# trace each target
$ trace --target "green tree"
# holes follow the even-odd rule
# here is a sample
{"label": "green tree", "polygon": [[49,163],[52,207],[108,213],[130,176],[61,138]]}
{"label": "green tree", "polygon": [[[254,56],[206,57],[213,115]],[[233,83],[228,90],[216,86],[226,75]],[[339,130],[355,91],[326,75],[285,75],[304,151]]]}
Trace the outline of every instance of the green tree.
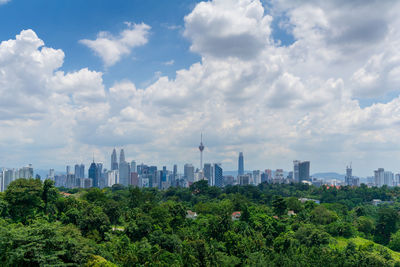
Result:
{"label": "green tree", "polygon": [[5,193],[5,199],[8,203],[9,211],[10,216],[15,220],[25,222],[29,218],[33,218],[34,215],[43,208],[44,204],[42,198],[43,191],[42,182],[37,179],[25,179],[21,178],[14,181],[9,184]]}
{"label": "green tree", "polygon": [[43,188],[42,199],[44,203],[44,210],[45,214],[48,214],[51,209],[54,213],[55,211],[55,203],[58,197],[59,197],[59,193],[57,189],[54,186],[54,181],[50,180],[51,179],[46,179],[43,184]]}
{"label": "green tree", "polygon": [[280,196],[275,196],[273,201],[272,204],[274,211],[277,215],[282,216],[284,214],[285,214],[287,207],[285,200]]}
{"label": "green tree", "polygon": [[80,265],[87,262],[90,253],[93,249],[88,241],[82,237],[76,228],[69,226],[62,226],[58,223],[50,223],[43,221],[36,221],[30,225],[26,226],[19,224],[4,225],[0,226],[0,262],[2,266],[34,266],[57,265],[59,266],[68,264],[73,265]]}
{"label": "green tree", "polygon": [[391,236],[391,239],[389,243],[388,247],[393,250],[398,251],[400,252],[400,231],[397,231],[396,233]]}
{"label": "green tree", "polygon": [[386,245],[390,241],[390,237],[392,233],[396,232],[397,228],[398,213],[397,212],[394,208],[388,207],[383,207],[379,209],[378,214],[378,219],[375,231],[374,240],[375,242]]}
{"label": "green tree", "polygon": [[296,213],[297,213],[303,210],[303,206],[301,202],[299,201],[297,197],[290,197],[286,199],[286,202],[288,210],[292,210]]}
{"label": "green tree", "polygon": [[336,221],[338,217],[335,212],[331,211],[330,211],[325,207],[321,205],[319,206],[318,206],[310,213],[311,219],[314,223],[319,224],[328,224],[333,222]]}
{"label": "green tree", "polygon": [[367,217],[363,216],[357,218],[356,224],[358,231],[359,231],[367,235],[368,235],[372,234],[375,228],[374,221],[371,219]]}

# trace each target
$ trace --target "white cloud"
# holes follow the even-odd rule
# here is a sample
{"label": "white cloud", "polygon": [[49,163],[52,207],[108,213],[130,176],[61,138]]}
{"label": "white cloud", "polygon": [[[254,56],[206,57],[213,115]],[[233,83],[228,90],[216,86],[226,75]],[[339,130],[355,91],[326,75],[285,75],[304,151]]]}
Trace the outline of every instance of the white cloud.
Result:
{"label": "white cloud", "polygon": [[11,1],[9,0],[0,0],[0,5],[5,4]]}
{"label": "white cloud", "polygon": [[87,46],[94,51],[96,55],[100,56],[106,66],[112,66],[122,58],[122,56],[130,54],[132,49],[136,47],[145,45],[148,41],[148,37],[151,27],[143,23],[139,24],[126,23],[127,29],[123,30],[118,36],[114,36],[108,32],[99,32],[96,39],[92,40],[86,39],[80,40],[81,43]]}
{"label": "white cloud", "polygon": [[175,61],[174,60],[170,60],[162,63],[164,64],[163,65],[169,66],[174,65]]}
{"label": "white cloud", "polygon": [[[400,39],[400,23],[394,11],[396,2],[382,5],[376,1],[274,1],[267,11],[258,0],[245,0],[239,1],[215,0],[200,3],[185,18],[185,36],[192,42],[191,49],[200,54],[202,60],[185,69],[178,70],[174,80],[157,73],[156,81],[141,89],[130,80],[116,81],[110,89],[104,89],[101,73],[84,68],[75,72],[65,73],[61,70],[64,55],[62,51],[46,47],[33,31],[24,31],[14,39],[0,44],[0,78],[1,106],[0,143],[17,151],[27,147],[45,147],[43,154],[50,151],[58,155],[51,162],[65,162],[65,158],[75,159],[78,154],[90,156],[94,149],[108,161],[110,146],[125,145],[128,156],[149,164],[198,163],[198,152],[196,148],[200,132],[204,133],[206,149],[205,161],[224,163],[224,169],[236,169],[237,151],[245,151],[246,168],[291,168],[292,159],[311,160],[312,171],[339,171],[351,160],[357,175],[372,175],[372,168],[383,167],[396,171],[400,144],[396,141],[400,125],[400,78],[400,62],[397,50]],[[286,26],[294,37],[295,43],[282,47],[272,34],[271,21],[282,14],[286,17]],[[385,95],[389,92],[396,97],[362,108],[357,99]],[[364,25],[372,31],[370,36]],[[120,40],[114,37],[109,40]]]}
{"label": "white cloud", "polygon": [[205,2],[199,3],[190,14],[185,17],[185,28],[184,35],[189,38],[192,42],[191,50],[204,55],[223,58],[228,57],[238,57],[242,59],[247,59],[256,57],[259,53],[267,44],[271,32],[270,25],[273,17],[264,14],[264,10],[261,3],[257,0],[243,0],[239,1],[221,0]]}

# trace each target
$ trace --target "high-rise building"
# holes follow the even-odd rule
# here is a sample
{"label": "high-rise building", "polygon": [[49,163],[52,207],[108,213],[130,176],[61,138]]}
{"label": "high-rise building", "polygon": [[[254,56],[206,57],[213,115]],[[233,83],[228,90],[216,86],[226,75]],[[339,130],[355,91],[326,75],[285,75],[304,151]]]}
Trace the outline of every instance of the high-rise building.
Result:
{"label": "high-rise building", "polygon": [[160,180],[160,176],[157,170],[157,166],[149,166],[147,171],[147,175],[149,184],[149,187],[154,187],[154,188],[159,186]]}
{"label": "high-rise building", "polygon": [[16,179],[16,174],[15,169],[2,169],[4,170],[0,171],[0,191],[3,192],[5,191],[10,183]]}
{"label": "high-rise building", "polygon": [[129,185],[134,186],[139,186],[139,180],[138,173],[136,172],[131,172],[130,182]]}
{"label": "high-rise building", "polygon": [[66,168],[66,174],[69,175],[67,174],[72,174],[71,166],[67,165]]}
{"label": "high-rise building", "polygon": [[204,166],[204,177],[208,180],[208,184],[211,186],[215,185],[214,174],[214,169],[213,165],[209,163],[205,163]]}
{"label": "high-rise building", "polygon": [[222,168],[220,164],[214,164],[214,177],[215,183],[214,185],[218,187],[222,187],[224,182],[223,177],[223,172]]}
{"label": "high-rise building", "polygon": [[125,161],[120,161],[119,168],[119,176],[120,184],[126,186],[130,185],[129,184],[130,176],[130,164]]}
{"label": "high-rise building", "polygon": [[85,178],[85,168],[84,164],[75,164],[74,168],[75,170],[74,175],[75,173],[75,178],[78,179]]}
{"label": "high-rise building", "polygon": [[293,178],[295,182],[301,182],[300,178],[299,177],[299,167],[300,161],[296,160],[294,160],[293,163],[294,168],[293,171]]}
{"label": "high-rise building", "polygon": [[54,181],[55,176],[55,172],[54,169],[51,169],[49,170],[48,179],[50,179]]}
{"label": "high-rise building", "polygon": [[185,164],[184,167],[184,179],[185,179],[190,182],[194,182],[194,166],[191,164]]}
{"label": "high-rise building", "polygon": [[261,183],[265,183],[268,182],[268,176],[266,172],[263,172],[261,175]]}
{"label": "high-rise building", "polygon": [[98,164],[97,164],[93,161],[90,166],[88,172],[88,176],[92,181],[92,186],[95,187],[99,187],[99,183],[100,177],[101,172],[98,170],[99,166]]}
{"label": "high-rise building", "polygon": [[136,163],[137,162],[133,160],[132,159],[130,168],[131,172],[136,172],[137,170]]}
{"label": "high-rise building", "polygon": [[346,166],[346,173],[345,180],[345,184],[349,186],[354,186],[354,182],[353,179],[354,181],[353,177],[354,178],[352,174],[352,169],[351,164],[348,166]]}
{"label": "high-rise building", "polygon": [[394,178],[394,173],[389,171],[385,171],[384,174],[384,184],[388,186],[393,186]]}
{"label": "high-rise building", "polygon": [[303,161],[294,160],[293,163],[294,167],[293,172],[293,178],[295,182],[300,182],[304,180],[310,181],[310,162],[308,161]]}
{"label": "high-rise building", "polygon": [[241,152],[239,153],[238,164],[238,175],[243,175],[244,173],[244,161],[243,152]]}
{"label": "high-rise building", "polygon": [[299,175],[300,181],[306,180],[309,181],[310,179],[310,162],[308,161],[304,161],[300,163],[299,168]]}
{"label": "high-rise building", "polygon": [[119,160],[120,164],[123,162],[125,162],[125,156],[124,149],[121,149],[120,154],[120,159]]}
{"label": "high-rise building", "polygon": [[118,168],[118,163],[117,156],[115,148],[114,148],[112,153],[111,156],[111,170],[117,170]]}
{"label": "high-rise building", "polygon": [[384,168],[377,168],[379,169],[374,171],[374,175],[375,185],[378,187],[380,187],[384,185]]}
{"label": "high-rise building", "polygon": [[239,175],[238,177],[238,181],[239,185],[249,185],[250,178],[249,175]]}
{"label": "high-rise building", "polygon": [[119,174],[118,170],[111,170],[106,173],[106,185],[104,186],[110,187],[114,185],[119,183]]}
{"label": "high-rise building", "polygon": [[254,170],[253,173],[253,184],[256,185],[260,184],[261,182],[261,174],[260,170]]}
{"label": "high-rise building", "polygon": [[82,164],[80,164],[80,178],[85,178],[85,166],[82,162]]}
{"label": "high-rise building", "polygon": [[177,184],[176,185],[177,179],[178,178],[177,175],[178,175],[177,172],[177,166],[178,165],[174,164],[173,169],[173,173],[171,181],[171,186],[176,186]]}

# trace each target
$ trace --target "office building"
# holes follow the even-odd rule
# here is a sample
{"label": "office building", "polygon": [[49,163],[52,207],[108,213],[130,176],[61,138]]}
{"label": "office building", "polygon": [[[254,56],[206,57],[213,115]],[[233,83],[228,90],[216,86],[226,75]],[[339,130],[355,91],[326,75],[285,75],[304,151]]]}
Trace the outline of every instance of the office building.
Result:
{"label": "office building", "polygon": [[83,164],[75,164],[74,168],[75,170],[74,175],[75,173],[75,178],[78,179],[85,178],[85,165]]}
{"label": "office building", "polygon": [[384,184],[391,187],[392,185],[393,187],[394,179],[394,173],[389,171],[385,171],[384,174]]}
{"label": "office building", "polygon": [[254,170],[253,173],[253,177],[252,177],[253,179],[252,183],[255,185],[257,185],[261,183],[261,174],[260,170]]}
{"label": "office building", "polygon": [[139,183],[139,177],[137,172],[131,172],[130,182],[129,185],[133,186],[137,186],[141,185]]}
{"label": "office building", "polygon": [[177,169],[177,165],[175,163],[173,167],[173,172],[171,182],[171,186],[175,186],[177,185],[176,183],[178,179],[177,175],[178,175]]}
{"label": "office building", "polygon": [[130,164],[125,161],[120,161],[119,166],[119,181],[121,185],[128,186],[129,184],[131,170],[130,172]]}
{"label": "office building", "polygon": [[238,178],[239,185],[249,185],[250,179],[249,175],[239,175]]}
{"label": "office building", "polygon": [[185,164],[184,167],[184,179],[185,179],[189,182],[194,182],[194,166],[191,164]]}
{"label": "office building", "polygon": [[101,172],[99,169],[100,166],[93,161],[90,166],[88,172],[88,176],[91,180],[92,178],[92,186],[95,187],[99,187],[99,183]]}
{"label": "office building", "polygon": [[215,183],[214,185],[218,187],[222,187],[224,184],[223,176],[223,172],[222,168],[220,164],[214,164],[214,179]]}
{"label": "office building", "polygon": [[213,165],[209,163],[205,163],[204,166],[203,170],[204,174],[204,179],[205,177],[208,181],[208,184],[211,186],[215,185],[214,173],[214,169]]}
{"label": "office building", "polygon": [[308,161],[303,161],[294,160],[293,163],[294,166],[293,171],[293,178],[295,182],[309,181],[310,179],[310,162]]}
{"label": "office building", "polygon": [[243,152],[241,152],[239,153],[238,164],[238,175],[243,175],[244,173],[244,161]]}
{"label": "office building", "polygon": [[117,170],[109,170],[111,171],[107,171],[106,176],[106,185],[104,186],[110,187],[114,185],[115,184],[119,184],[119,171]]}
{"label": "office building", "polygon": [[375,186],[380,187],[384,185],[384,168],[378,168],[378,170],[375,170],[374,173],[374,178]]}
{"label": "office building", "polygon": [[137,172],[137,168],[136,161],[132,160],[131,163],[131,164],[130,168],[131,172]]}
{"label": "office building", "polygon": [[115,148],[114,148],[112,153],[111,156],[111,170],[118,170],[118,165],[117,156]]}

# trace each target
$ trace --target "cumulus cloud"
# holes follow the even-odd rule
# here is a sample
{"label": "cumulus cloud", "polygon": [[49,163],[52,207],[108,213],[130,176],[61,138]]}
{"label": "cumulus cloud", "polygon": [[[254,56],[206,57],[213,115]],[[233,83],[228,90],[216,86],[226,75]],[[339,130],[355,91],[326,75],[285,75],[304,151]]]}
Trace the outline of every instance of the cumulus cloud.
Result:
{"label": "cumulus cloud", "polygon": [[122,58],[122,56],[130,54],[132,49],[136,47],[145,45],[148,41],[148,37],[151,27],[143,23],[139,24],[129,23],[128,21],[127,25],[127,29],[123,30],[119,35],[120,36],[115,36],[108,32],[103,31],[98,33],[97,38],[93,40],[86,39],[80,40],[81,43],[87,46],[94,51],[96,55],[100,57],[106,66],[112,66]]}
{"label": "cumulus cloud", "polygon": [[264,9],[260,1],[248,0],[237,1],[221,0],[205,2],[199,3],[190,14],[185,17],[185,28],[184,35],[192,41],[191,50],[204,55],[223,58],[232,56],[244,59],[248,59],[256,57],[268,42],[269,36],[271,32],[270,25],[272,17],[264,14]]}
{"label": "cumulus cloud", "polygon": [[[161,75],[150,85],[140,88],[128,80],[116,81],[109,89],[103,86],[102,73],[84,69],[66,73],[62,71],[64,53],[60,50],[46,47],[33,31],[22,31],[15,39],[2,42],[0,46],[0,89],[3,96],[0,115],[0,142],[3,146],[28,147],[47,147],[45,151],[56,152],[61,162],[80,153],[90,155],[94,149],[107,160],[111,145],[125,145],[127,153],[139,161],[151,164],[198,163],[197,146],[200,131],[204,133],[206,148],[205,161],[222,162],[225,170],[236,169],[237,151],[244,151],[248,168],[291,168],[292,159],[311,159],[312,171],[341,170],[349,160],[357,167],[356,174],[367,175],[372,173],[372,168],[383,167],[397,171],[398,145],[396,141],[400,125],[400,64],[398,52],[400,37],[398,17],[393,10],[397,2],[365,1],[274,1],[267,8],[258,0],[214,0],[200,3],[185,17],[184,34],[191,42],[191,50],[201,55],[201,60],[184,69],[178,70],[174,79]],[[285,15],[285,27],[294,38],[294,42],[286,46],[280,46],[271,26],[274,19]],[[389,92],[395,96],[383,103],[378,103],[365,107],[360,106],[358,99],[385,95]],[[122,37],[107,37],[112,43]]]}

